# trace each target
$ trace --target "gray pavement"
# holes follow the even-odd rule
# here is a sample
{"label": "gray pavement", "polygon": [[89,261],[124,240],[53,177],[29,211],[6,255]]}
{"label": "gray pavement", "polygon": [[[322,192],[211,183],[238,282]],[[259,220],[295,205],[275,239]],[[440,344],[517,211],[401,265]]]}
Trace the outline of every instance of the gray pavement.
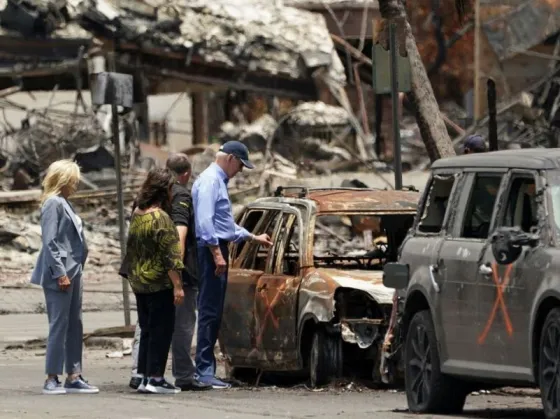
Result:
{"label": "gray pavement", "polygon": [[[431,419],[448,417],[429,415],[414,415],[407,413],[405,396],[401,393],[363,389],[348,392],[345,388],[333,388],[321,391],[311,391],[301,386],[289,389],[276,387],[238,388],[226,391],[215,391],[196,393],[185,392],[174,396],[140,395],[127,388],[130,370],[130,357],[119,359],[107,359],[104,352],[86,350],[84,362],[86,379],[100,387],[102,392],[96,395],[79,395],[45,396],[41,394],[41,386],[44,378],[42,374],[44,359],[32,352],[10,351],[0,353],[0,418],[44,418],[53,416],[61,418],[161,418],[250,419],[267,417],[278,418],[354,418],[375,417],[386,419],[401,419],[408,418]],[[470,418],[486,418],[535,419],[542,417],[539,398],[511,397],[485,395],[469,397],[465,414],[459,417]]]}
{"label": "gray pavement", "polygon": [[[8,344],[23,342],[31,339],[48,337],[48,323],[46,314],[13,314],[0,316],[0,348],[4,347]],[[121,311],[113,311],[109,312],[87,312],[83,313],[83,317],[84,333],[90,333],[96,329],[124,325],[124,313]],[[135,324],[136,320],[136,311],[131,311],[131,323]]]}

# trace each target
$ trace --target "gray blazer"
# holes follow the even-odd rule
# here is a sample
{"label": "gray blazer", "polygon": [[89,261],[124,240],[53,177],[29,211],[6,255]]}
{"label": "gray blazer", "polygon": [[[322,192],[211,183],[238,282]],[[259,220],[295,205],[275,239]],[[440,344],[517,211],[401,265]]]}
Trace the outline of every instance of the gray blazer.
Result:
{"label": "gray blazer", "polygon": [[41,215],[42,245],[38,258],[31,277],[31,283],[41,285],[45,288],[59,290],[57,279],[62,276],[67,275],[71,281],[80,277],[88,255],[88,249],[84,234],[79,234],[79,226],[73,210],[69,203],[62,196],[55,196],[46,200],[42,206]]}

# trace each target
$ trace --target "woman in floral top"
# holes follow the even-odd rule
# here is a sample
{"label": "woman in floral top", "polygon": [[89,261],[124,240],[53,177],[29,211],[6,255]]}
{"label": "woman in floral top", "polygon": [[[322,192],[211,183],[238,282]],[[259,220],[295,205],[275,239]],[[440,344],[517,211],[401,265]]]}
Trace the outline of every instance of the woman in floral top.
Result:
{"label": "woman in floral top", "polygon": [[173,174],[166,169],[154,169],[149,172],[136,200],[137,205],[132,215],[129,229],[126,255],[128,279],[136,297],[138,318],[141,330],[140,344],[138,358],[138,373],[146,377],[138,388],[138,392],[161,393],[179,393],[180,390],[166,381],[164,375],[174,327],[175,315],[175,306],[182,303],[184,296],[180,273],[183,267],[177,230],[168,214],[171,198],[171,188],[174,182]]}

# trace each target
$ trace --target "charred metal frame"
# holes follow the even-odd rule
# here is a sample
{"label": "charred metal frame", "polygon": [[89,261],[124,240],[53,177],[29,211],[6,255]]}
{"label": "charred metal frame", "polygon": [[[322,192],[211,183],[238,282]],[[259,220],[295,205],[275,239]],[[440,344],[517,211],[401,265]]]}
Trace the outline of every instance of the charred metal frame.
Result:
{"label": "charred metal frame", "polygon": [[[302,370],[306,367],[302,348],[305,328],[310,324],[314,325],[320,323],[326,326],[329,333],[338,333],[343,341],[365,351],[377,361],[372,371],[373,378],[378,380],[377,367],[381,361],[380,357],[384,331],[389,323],[391,310],[391,298],[379,302],[366,290],[369,283],[356,278],[356,288],[338,283],[336,278],[326,277],[317,271],[313,262],[313,245],[315,221],[316,217],[322,214],[329,215],[344,215],[360,213],[367,215],[380,215],[406,214],[413,216],[416,212],[415,208],[398,208],[399,203],[394,210],[368,211],[344,211],[337,207],[323,212],[311,196],[307,199],[307,191],[301,196],[283,196],[281,189],[276,197],[262,198],[246,207],[243,213],[238,217],[238,222],[243,222],[251,211],[278,211],[296,214],[299,228],[299,279],[293,282],[298,287],[290,292],[297,292],[295,330],[297,343],[295,357],[290,356],[286,358],[298,360],[295,364],[287,361],[277,359],[280,353],[276,353],[276,359],[265,359],[259,355],[259,368],[265,369],[291,371]],[[353,318],[346,305],[358,296],[378,311],[378,318]],[[275,247],[285,245],[287,238],[280,243],[275,243],[272,249],[268,252],[266,265],[270,276],[274,277],[279,268],[280,257],[273,261],[273,256],[278,254]],[[249,246],[244,246],[243,250],[231,262],[231,268],[238,269],[249,251]],[[232,358],[228,355],[227,347],[228,341],[220,340],[222,351],[230,363]],[[275,224],[275,231],[279,230],[283,218],[281,214]],[[257,228],[268,217],[265,213],[257,223]],[[395,192],[378,190],[371,193],[390,194]],[[243,365],[235,363],[232,366],[255,366],[249,361]],[[237,245],[232,245],[232,254]],[[350,269],[348,279],[352,281]],[[344,191],[352,194],[351,190]]]}

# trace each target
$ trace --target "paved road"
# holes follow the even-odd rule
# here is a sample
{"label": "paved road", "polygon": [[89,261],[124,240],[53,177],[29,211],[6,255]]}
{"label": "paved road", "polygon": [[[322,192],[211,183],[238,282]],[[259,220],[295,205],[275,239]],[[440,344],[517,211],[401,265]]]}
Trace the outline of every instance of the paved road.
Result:
{"label": "paved road", "polygon": [[[6,344],[25,341],[31,339],[46,337],[48,334],[48,323],[46,314],[13,314],[9,315],[0,315],[0,348],[5,347]],[[87,312],[83,313],[84,332],[87,333],[91,332],[98,328],[120,326],[124,325],[124,315],[122,311],[120,312]],[[131,311],[131,322],[136,323],[136,311]]]}
{"label": "paved road", "polygon": [[[445,416],[407,414],[404,394],[381,391],[348,391],[341,388],[315,392],[302,388],[280,389],[275,387],[245,388],[199,393],[184,393],[174,396],[140,395],[125,387],[129,377],[130,357],[119,359],[106,359],[103,351],[86,351],[84,361],[86,378],[102,388],[101,394],[88,396],[82,395],[45,396],[40,393],[44,358],[31,352],[8,351],[0,354],[0,418],[44,418],[48,417],[71,418],[120,418],[127,419],[160,418],[250,419],[259,418],[354,418],[375,417],[390,419],[418,418],[426,419],[444,418]],[[468,399],[467,411],[460,417],[469,418],[537,419],[542,417],[538,399],[523,397],[473,396]]]}

